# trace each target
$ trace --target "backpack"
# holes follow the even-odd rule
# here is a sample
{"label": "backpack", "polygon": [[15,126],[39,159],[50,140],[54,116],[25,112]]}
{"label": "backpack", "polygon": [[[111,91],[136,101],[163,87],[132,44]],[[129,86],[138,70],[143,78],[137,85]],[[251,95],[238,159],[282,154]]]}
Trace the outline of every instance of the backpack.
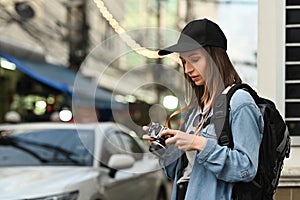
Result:
{"label": "backpack", "polygon": [[281,115],[272,101],[261,97],[247,84],[236,84],[230,88],[228,92],[222,93],[216,100],[214,107],[214,113],[210,121],[215,124],[215,127],[218,138],[218,143],[223,146],[227,146],[231,148],[234,146],[229,121],[229,116],[230,108],[229,103],[232,96],[236,90],[243,89],[250,93],[258,106],[263,117],[264,123],[263,137],[260,145],[259,156],[259,161],[257,173],[254,179],[250,182],[236,182],[233,188],[233,199],[244,200],[272,200],[276,189],[278,185],[281,171],[282,171],[284,159],[289,157],[290,149],[290,138],[288,129]]}

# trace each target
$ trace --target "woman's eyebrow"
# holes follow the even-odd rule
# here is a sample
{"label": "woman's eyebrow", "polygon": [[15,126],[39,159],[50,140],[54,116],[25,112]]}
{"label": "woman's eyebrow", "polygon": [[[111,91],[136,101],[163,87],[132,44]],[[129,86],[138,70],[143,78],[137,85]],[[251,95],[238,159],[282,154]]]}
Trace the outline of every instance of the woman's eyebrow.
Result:
{"label": "woman's eyebrow", "polygon": [[[191,53],[191,54],[186,56],[186,58],[199,55],[198,53]],[[181,56],[179,56],[180,59],[185,59]]]}
{"label": "woman's eyebrow", "polygon": [[[187,58],[194,56],[199,56],[200,54],[196,52],[194,53],[192,53],[184,57]],[[185,59],[181,56],[179,56],[180,59]]]}
{"label": "woman's eyebrow", "polygon": [[196,56],[200,55],[197,53],[193,53],[189,55],[187,56],[189,57]]}

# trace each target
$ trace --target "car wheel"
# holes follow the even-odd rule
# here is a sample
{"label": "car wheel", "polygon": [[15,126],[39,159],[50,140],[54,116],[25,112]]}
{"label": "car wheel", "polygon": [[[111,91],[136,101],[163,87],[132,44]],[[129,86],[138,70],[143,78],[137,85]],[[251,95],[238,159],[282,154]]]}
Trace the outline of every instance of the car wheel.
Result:
{"label": "car wheel", "polygon": [[166,193],[165,189],[161,188],[160,188],[157,198],[157,200],[167,200]]}

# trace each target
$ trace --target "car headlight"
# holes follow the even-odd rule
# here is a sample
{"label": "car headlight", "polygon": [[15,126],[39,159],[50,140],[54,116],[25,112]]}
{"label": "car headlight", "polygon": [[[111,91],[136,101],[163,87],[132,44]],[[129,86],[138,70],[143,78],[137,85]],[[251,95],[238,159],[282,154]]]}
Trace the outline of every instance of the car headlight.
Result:
{"label": "car headlight", "polygon": [[73,191],[75,192],[71,192],[59,194],[48,196],[38,198],[30,199],[31,200],[77,200],[79,193],[79,191]]}

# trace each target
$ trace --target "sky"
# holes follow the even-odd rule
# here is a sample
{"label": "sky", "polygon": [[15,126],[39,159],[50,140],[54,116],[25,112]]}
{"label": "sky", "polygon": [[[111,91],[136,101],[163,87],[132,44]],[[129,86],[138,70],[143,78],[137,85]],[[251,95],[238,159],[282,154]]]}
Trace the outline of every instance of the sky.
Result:
{"label": "sky", "polygon": [[[227,52],[229,56],[233,62],[235,67],[244,81],[248,83],[254,87],[257,87],[257,72],[256,65],[257,41],[258,29],[257,31],[258,23],[258,5],[257,0],[231,0],[230,3],[223,3],[229,0],[218,0],[216,13],[205,12],[205,8],[201,10],[207,16],[211,16],[218,24],[221,28],[225,34],[227,38],[227,44],[228,48]],[[210,0],[205,3],[201,3],[204,5],[213,6]]]}
{"label": "sky", "polygon": [[224,4],[219,6],[218,19],[219,17],[220,22],[224,27],[224,31],[227,36],[228,42],[228,53],[232,60],[236,62],[235,66],[241,75],[243,80],[251,85],[255,87],[257,86],[257,71],[255,66],[251,65],[239,64],[245,62],[253,64],[257,63],[256,62],[257,45],[257,41],[258,13],[258,7],[256,3],[250,4],[251,3],[243,4],[238,3],[229,5]]}

